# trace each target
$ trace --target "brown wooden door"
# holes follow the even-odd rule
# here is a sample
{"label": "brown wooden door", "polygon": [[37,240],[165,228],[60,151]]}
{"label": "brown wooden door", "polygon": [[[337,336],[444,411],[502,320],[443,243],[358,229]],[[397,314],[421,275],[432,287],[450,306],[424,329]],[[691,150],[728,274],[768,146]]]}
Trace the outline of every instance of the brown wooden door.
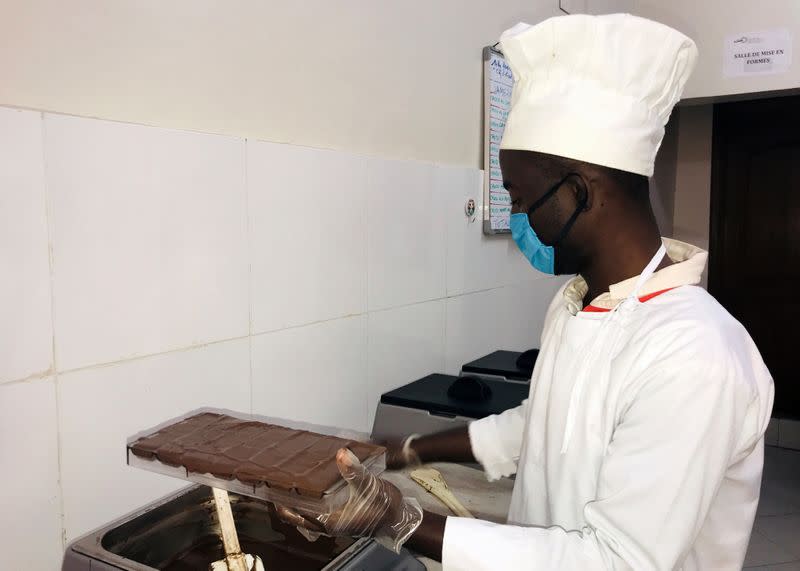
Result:
{"label": "brown wooden door", "polygon": [[774,378],[776,389],[775,412],[782,416],[800,416],[800,298],[797,291],[800,278],[800,96],[720,104],[714,108],[709,290],[750,332]]}

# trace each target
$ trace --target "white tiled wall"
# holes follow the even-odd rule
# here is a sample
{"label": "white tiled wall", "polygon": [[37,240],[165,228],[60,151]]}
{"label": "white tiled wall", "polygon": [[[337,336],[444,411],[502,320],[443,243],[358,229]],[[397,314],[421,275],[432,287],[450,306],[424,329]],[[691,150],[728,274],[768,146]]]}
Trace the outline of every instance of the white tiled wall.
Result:
{"label": "white tiled wall", "polygon": [[464,207],[469,198],[476,199],[477,204],[482,203],[474,189],[483,187],[482,170],[454,167],[438,167],[435,172],[436,187],[438,192],[448,200],[445,212],[447,261],[446,266],[447,275],[446,286],[448,296],[454,296],[501,287],[508,284],[525,282],[546,276],[533,269],[520,253],[514,242],[506,235],[486,236],[475,228],[477,222],[471,222],[464,214]]}
{"label": "white tiled wall", "polygon": [[172,352],[59,375],[58,390],[60,411],[61,475],[64,494],[64,522],[67,541],[119,515],[182,486],[184,482],[127,467],[124,443],[135,433],[193,409],[208,406],[250,412],[249,343],[247,338],[203,346],[183,351]]}
{"label": "white tiled wall", "polygon": [[0,530],[0,570],[51,570],[60,568],[62,542],[61,535],[61,493],[59,487],[59,462],[58,458],[56,394],[53,378],[48,377],[29,381],[0,385],[0,472],[3,476],[0,491]]}
{"label": "white tiled wall", "polygon": [[445,367],[445,300],[435,300],[386,310],[371,312],[368,317],[368,415],[368,427],[372,427],[376,405],[382,393],[434,372],[443,372]]}
{"label": "white tiled wall", "polygon": [[53,288],[57,367],[64,370],[165,351],[200,343],[248,335],[248,261],[244,175],[244,141],[221,137],[45,114],[45,166],[51,214],[53,253]]}
{"label": "white tiled wall", "polygon": [[442,218],[446,198],[442,192],[436,192],[435,181],[436,167],[424,163],[370,159],[367,166],[368,195],[367,234],[366,238],[368,253],[368,306],[370,310],[382,309],[445,297],[446,279],[445,225]]}
{"label": "white tiled wall", "polygon": [[[529,267],[507,237],[487,238],[463,213],[468,197],[481,202],[480,171],[40,113],[0,108],[0,348],[0,458],[21,458],[21,464],[1,471],[13,479],[2,494],[1,528],[0,568],[56,569],[64,543],[182,484],[125,466],[124,443],[131,434],[196,407],[215,406],[368,431],[379,394],[432,372],[456,372],[461,364],[497,348],[526,349],[537,345],[545,309],[561,280],[546,278]],[[15,508],[24,511],[22,524],[6,521]]]}
{"label": "white tiled wall", "polygon": [[366,310],[367,268],[365,230],[367,207],[366,158],[335,152],[261,142],[247,142],[247,179],[249,194],[249,223],[251,240],[253,333],[271,331],[285,327],[362,313]]}
{"label": "white tiled wall", "polygon": [[532,284],[519,284],[448,298],[446,309],[446,322],[445,372],[456,375],[463,364],[475,358],[499,349],[522,351],[539,346],[539,338],[546,310],[556,291],[564,282],[563,278],[540,279]]}
{"label": "white tiled wall", "polygon": [[366,430],[367,400],[366,317],[362,315],[345,318],[254,336],[252,340],[252,377],[253,409],[256,414],[361,430]]}
{"label": "white tiled wall", "polygon": [[2,350],[0,361],[0,382],[49,371],[52,364],[52,329],[50,299],[50,273],[48,265],[48,240],[45,201],[44,171],[42,157],[42,127],[40,114],[0,108],[0,346]]}

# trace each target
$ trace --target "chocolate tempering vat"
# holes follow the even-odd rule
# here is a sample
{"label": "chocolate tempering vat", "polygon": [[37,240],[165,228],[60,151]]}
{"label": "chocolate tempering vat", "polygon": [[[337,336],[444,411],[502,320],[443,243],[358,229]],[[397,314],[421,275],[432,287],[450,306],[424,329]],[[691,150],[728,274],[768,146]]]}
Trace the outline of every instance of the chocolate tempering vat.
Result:
{"label": "chocolate tempering vat", "polygon": [[[172,571],[205,570],[210,562],[224,557],[211,489],[206,486],[194,485],[164,497],[108,524],[78,539],[68,546],[64,556],[62,571]],[[292,527],[280,522],[269,504],[246,496],[231,494],[231,502],[243,550],[261,556],[267,570],[315,571],[356,570],[416,571],[426,568],[405,550],[399,556],[371,539],[331,538],[322,537],[310,543]]]}

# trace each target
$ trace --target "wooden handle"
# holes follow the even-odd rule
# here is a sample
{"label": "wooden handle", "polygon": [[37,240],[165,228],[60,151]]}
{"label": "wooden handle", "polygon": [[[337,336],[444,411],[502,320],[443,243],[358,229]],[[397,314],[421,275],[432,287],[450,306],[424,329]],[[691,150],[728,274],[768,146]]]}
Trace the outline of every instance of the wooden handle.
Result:
{"label": "wooden handle", "polygon": [[245,556],[242,554],[232,514],[228,491],[216,488],[212,488],[214,497],[216,510],[220,524],[222,539],[226,555],[226,560],[228,571],[249,571]]}

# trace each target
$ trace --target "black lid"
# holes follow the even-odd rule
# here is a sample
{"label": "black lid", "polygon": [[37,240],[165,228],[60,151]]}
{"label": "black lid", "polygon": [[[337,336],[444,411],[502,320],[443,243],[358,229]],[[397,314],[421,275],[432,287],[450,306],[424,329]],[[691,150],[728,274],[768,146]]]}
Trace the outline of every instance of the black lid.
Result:
{"label": "black lid", "polygon": [[[529,395],[529,385],[489,379],[481,380],[489,390],[483,392],[486,396],[486,400],[458,399],[448,395],[448,391],[454,382],[465,382],[458,380],[465,378],[441,374],[432,374],[407,385],[383,394],[380,399],[382,403],[427,411],[436,414],[468,417],[478,419],[516,407]],[[451,395],[459,392],[450,391]]]}
{"label": "black lid", "polygon": [[514,351],[498,350],[466,364],[462,368],[462,373],[470,373],[494,375],[525,382],[530,381],[538,350],[533,349],[522,353]]}

